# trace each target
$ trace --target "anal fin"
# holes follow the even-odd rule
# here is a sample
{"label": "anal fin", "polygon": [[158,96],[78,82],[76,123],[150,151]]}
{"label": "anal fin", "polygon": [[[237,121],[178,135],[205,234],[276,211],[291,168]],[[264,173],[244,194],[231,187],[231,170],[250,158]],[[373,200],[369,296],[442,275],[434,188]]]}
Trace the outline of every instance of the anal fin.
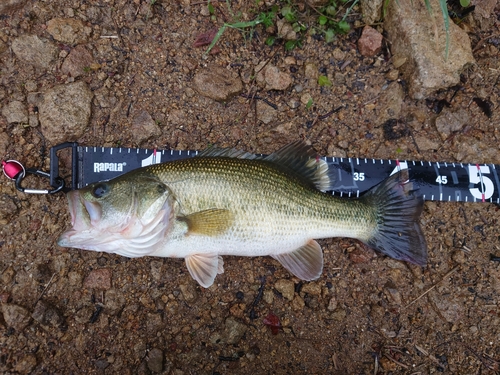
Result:
{"label": "anal fin", "polygon": [[213,283],[216,275],[224,272],[223,266],[223,262],[222,257],[213,253],[208,254],[196,254],[188,256],[185,259],[186,265],[192,277],[202,286],[206,288],[210,287]]}
{"label": "anal fin", "polygon": [[303,246],[291,252],[274,255],[271,256],[277,260],[290,272],[299,278],[307,281],[314,280],[320,277],[323,269],[323,254],[320,246],[315,240],[310,240]]}

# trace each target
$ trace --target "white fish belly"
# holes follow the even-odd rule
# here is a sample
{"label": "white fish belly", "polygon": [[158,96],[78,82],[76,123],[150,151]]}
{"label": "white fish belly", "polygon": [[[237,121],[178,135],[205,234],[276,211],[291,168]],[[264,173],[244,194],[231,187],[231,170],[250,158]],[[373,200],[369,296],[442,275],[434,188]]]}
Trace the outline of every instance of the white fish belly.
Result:
{"label": "white fish belly", "polygon": [[292,252],[305,244],[312,239],[336,237],[351,237],[356,238],[360,236],[360,229],[345,223],[324,223],[309,219],[283,220],[274,220],[252,221],[240,217],[226,233],[216,236],[212,236],[193,234],[185,234],[168,239],[160,250],[151,255],[167,257],[185,257],[193,254],[214,253],[220,255],[247,256],[264,256]]}

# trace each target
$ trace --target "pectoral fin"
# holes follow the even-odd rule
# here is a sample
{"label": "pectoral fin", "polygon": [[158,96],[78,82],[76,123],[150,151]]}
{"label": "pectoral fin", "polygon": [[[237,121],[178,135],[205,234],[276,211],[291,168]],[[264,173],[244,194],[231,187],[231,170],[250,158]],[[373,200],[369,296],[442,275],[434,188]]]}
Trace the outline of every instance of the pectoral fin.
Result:
{"label": "pectoral fin", "polygon": [[232,212],[226,209],[216,209],[214,208],[193,213],[183,217],[179,217],[178,220],[185,221],[188,226],[188,234],[197,234],[211,236],[215,236],[224,233],[231,225],[233,221],[233,216]]}
{"label": "pectoral fin", "polygon": [[323,268],[323,254],[320,246],[315,240],[310,240],[308,243],[292,252],[274,255],[271,256],[277,260],[290,272],[299,278],[308,281],[317,279],[321,275]]}
{"label": "pectoral fin", "polygon": [[223,265],[223,261],[222,257],[212,253],[213,254],[197,254],[191,255],[185,258],[186,265],[192,277],[202,286],[206,288],[210,287],[213,283],[216,275],[224,272]]}

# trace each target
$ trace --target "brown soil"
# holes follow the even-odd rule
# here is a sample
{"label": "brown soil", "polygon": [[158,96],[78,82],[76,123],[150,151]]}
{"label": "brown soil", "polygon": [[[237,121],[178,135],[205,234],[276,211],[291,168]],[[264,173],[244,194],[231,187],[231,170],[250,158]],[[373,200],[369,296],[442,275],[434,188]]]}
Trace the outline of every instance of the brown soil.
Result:
{"label": "brown soil", "polygon": [[[326,257],[323,277],[312,283],[299,282],[273,259],[225,257],[225,271],[208,290],[200,287],[190,277],[182,260],[151,258],[129,259],[114,255],[59,248],[54,241],[70,223],[64,195],[28,195],[17,192],[9,180],[1,178],[0,193],[12,212],[0,228],[0,327],[0,371],[4,373],[65,374],[95,373],[236,374],[383,374],[494,374],[500,370],[500,263],[490,260],[490,254],[500,255],[499,210],[495,204],[426,202],[421,221],[429,246],[429,266],[421,268],[386,258],[351,239],[320,240]],[[424,101],[404,100],[401,120],[410,131],[387,137],[379,120],[378,96],[390,83],[385,74],[394,68],[383,53],[373,58],[361,57],[356,47],[361,27],[329,44],[306,35],[301,48],[286,52],[282,44],[265,46],[266,31],[259,25],[250,39],[237,30],[227,29],[214,53],[204,57],[204,49],[191,46],[198,35],[233,19],[224,2],[216,2],[216,21],[204,14],[204,2],[174,1],[159,2],[114,0],[102,1],[28,1],[0,19],[0,29],[7,47],[18,35],[29,34],[52,39],[45,29],[48,21],[59,16],[82,19],[92,32],[82,44],[92,51],[94,65],[75,80],[86,81],[95,94],[88,131],[77,141],[84,145],[187,149],[202,149],[211,144],[267,154],[296,139],[308,139],[320,155],[500,164],[498,122],[498,38],[478,41],[497,32],[497,12],[486,26],[472,25],[470,34],[477,64],[463,74],[463,87],[453,99],[450,110],[465,110],[471,122],[443,140],[435,127],[436,115]],[[35,83],[38,92],[72,80],[57,69],[42,72],[18,61],[8,47],[0,56],[0,98],[2,106],[15,99],[26,104],[26,82]],[[267,125],[258,119],[257,101],[238,96],[220,104],[195,92],[192,79],[199,69],[224,66],[243,79],[244,93],[264,98],[278,108]],[[19,159],[28,166],[46,167],[48,143],[38,128],[7,123],[2,117],[1,127],[10,137],[2,158]],[[285,91],[265,91],[252,80],[252,71],[261,61],[273,64],[292,77],[292,85]],[[131,130],[133,111],[147,111],[161,128],[161,135],[138,144],[136,134]],[[250,20],[256,15],[254,1],[233,3],[232,13]],[[318,73],[331,77],[333,87],[319,87],[315,78],[306,78],[305,65],[314,64]],[[489,119],[473,101],[476,96],[493,102],[493,115]],[[278,317],[281,327],[276,334],[263,321],[271,313]],[[277,290],[292,281],[295,291],[291,301]],[[305,93],[314,99],[309,110],[300,100]],[[425,145],[434,142],[439,146],[425,150],[418,147],[416,137]],[[341,109],[323,120],[317,117],[343,105]],[[452,90],[436,94],[436,99],[451,98]],[[74,47],[55,42],[61,51]]]}

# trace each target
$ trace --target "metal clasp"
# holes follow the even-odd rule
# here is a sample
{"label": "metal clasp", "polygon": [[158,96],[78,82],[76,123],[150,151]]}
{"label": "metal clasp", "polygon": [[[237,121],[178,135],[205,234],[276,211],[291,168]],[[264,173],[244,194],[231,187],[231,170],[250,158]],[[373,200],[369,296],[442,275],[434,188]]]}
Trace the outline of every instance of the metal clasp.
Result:
{"label": "metal clasp", "polygon": [[9,160],[7,161],[2,161],[3,171],[5,176],[9,179],[15,181],[15,186],[19,191],[30,194],[52,194],[56,193],[60,191],[64,188],[65,184],[64,179],[57,177],[56,180],[56,186],[52,189],[32,189],[24,188],[21,184],[22,180],[26,177],[27,174],[31,174],[42,177],[50,179],[52,177],[49,173],[34,169],[31,168],[27,169],[19,162],[15,160]]}
{"label": "metal clasp", "polygon": [[[18,190],[25,193],[32,194],[53,194],[58,192],[62,190],[65,186],[65,181],[61,178],[56,178],[56,182],[58,185],[54,188],[49,190],[47,189],[28,189],[21,186],[21,182],[26,175],[19,175],[15,181],[15,185]],[[32,174],[37,176],[44,177],[50,180],[52,176],[46,172],[34,169],[26,169],[26,173]]]}
{"label": "metal clasp", "polygon": [[[22,192],[30,194],[53,194],[62,191],[66,192],[72,189],[77,189],[78,185],[78,144],[75,142],[68,142],[52,147],[50,150],[50,173],[45,172],[34,168],[25,168],[19,161],[15,160],[2,161],[3,174],[9,179],[14,181],[17,189]],[[59,176],[59,159],[56,152],[67,147],[72,147],[72,179],[70,188],[66,187],[64,179]],[[31,174],[49,179],[49,183],[52,189],[34,189],[24,188],[21,184],[27,174]]]}

